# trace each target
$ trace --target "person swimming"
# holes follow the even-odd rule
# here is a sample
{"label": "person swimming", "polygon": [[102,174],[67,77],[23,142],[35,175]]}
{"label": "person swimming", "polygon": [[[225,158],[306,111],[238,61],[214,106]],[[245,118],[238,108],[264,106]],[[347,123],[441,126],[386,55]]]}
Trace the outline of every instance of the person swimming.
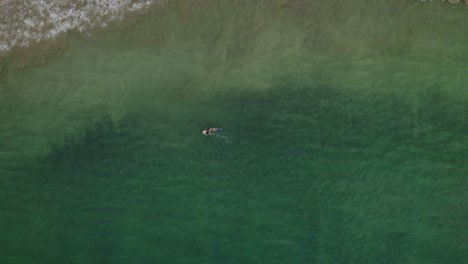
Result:
{"label": "person swimming", "polygon": [[214,133],[217,133],[222,132],[222,128],[210,128],[208,127],[202,130],[201,131],[202,134],[206,136],[211,135],[211,136],[216,134]]}

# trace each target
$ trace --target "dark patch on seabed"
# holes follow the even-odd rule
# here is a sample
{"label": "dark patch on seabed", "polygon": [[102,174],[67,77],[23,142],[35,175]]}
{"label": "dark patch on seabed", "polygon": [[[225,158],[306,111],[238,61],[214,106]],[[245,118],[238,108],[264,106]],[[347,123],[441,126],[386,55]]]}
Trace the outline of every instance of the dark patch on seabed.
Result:
{"label": "dark patch on seabed", "polygon": [[[461,165],[465,160],[466,146],[457,146],[453,143],[464,136],[462,107],[454,107],[435,113],[430,109],[442,109],[447,100],[439,95],[429,96],[420,106],[419,125],[431,130],[416,132],[411,107],[404,98],[368,98],[341,93],[330,87],[315,87],[284,93],[284,89],[277,89],[267,98],[254,94],[217,100],[229,114],[226,119],[243,116],[245,120],[235,132],[238,141],[231,145],[212,139],[194,140],[182,149],[145,142],[145,127],[149,119],[142,114],[130,113],[116,122],[108,113],[97,117],[77,133],[65,137],[62,141],[52,144],[49,153],[34,162],[30,170],[20,168],[6,181],[17,189],[4,188],[2,194],[3,227],[22,225],[30,227],[20,237],[29,241],[20,247],[10,244],[2,250],[24,250],[45,263],[53,260],[74,262],[79,255],[84,262],[144,263],[153,261],[175,263],[191,262],[272,263],[410,263],[415,256],[440,262],[462,263],[457,256],[463,256],[463,238],[456,234],[464,224],[463,213],[446,206],[451,200],[444,195],[464,196],[462,188],[456,186],[465,175]],[[446,237],[445,244],[458,243],[458,248],[447,248],[432,241]],[[17,234],[5,231],[4,242],[18,240]],[[448,125],[452,127],[449,133],[443,129]],[[17,259],[31,260],[28,255]],[[437,118],[440,113],[448,118]],[[237,107],[242,100],[244,108]]]}

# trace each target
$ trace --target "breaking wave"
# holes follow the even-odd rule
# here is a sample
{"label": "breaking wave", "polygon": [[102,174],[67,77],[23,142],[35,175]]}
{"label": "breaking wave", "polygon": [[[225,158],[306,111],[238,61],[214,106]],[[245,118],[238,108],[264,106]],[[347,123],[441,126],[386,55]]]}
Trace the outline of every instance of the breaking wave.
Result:
{"label": "breaking wave", "polygon": [[21,47],[28,46],[32,43],[53,38],[62,32],[73,30],[84,32],[93,27],[105,27],[109,22],[123,18],[125,14],[142,10],[152,5],[157,0],[36,0],[32,1],[28,0],[0,0],[0,54],[5,53],[15,47]]}

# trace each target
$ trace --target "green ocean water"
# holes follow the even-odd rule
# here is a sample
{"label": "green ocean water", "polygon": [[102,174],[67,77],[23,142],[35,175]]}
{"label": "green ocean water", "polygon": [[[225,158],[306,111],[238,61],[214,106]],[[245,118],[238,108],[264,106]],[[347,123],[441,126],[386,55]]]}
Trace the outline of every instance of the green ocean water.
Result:
{"label": "green ocean water", "polygon": [[[396,263],[468,263],[468,154],[468,6],[434,2],[402,1],[252,1],[213,1],[178,2],[153,8],[143,15],[82,36],[72,32],[65,36],[66,48],[41,55],[25,68],[15,69],[11,58],[2,62],[0,88],[0,263]],[[208,126],[225,128],[220,137],[203,137],[199,131]]]}

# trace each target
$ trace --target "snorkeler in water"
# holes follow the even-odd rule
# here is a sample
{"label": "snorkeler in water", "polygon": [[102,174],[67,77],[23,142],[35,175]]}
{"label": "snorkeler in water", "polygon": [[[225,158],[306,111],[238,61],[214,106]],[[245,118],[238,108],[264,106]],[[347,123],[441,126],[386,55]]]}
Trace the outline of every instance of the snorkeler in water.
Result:
{"label": "snorkeler in water", "polygon": [[206,136],[211,135],[211,136],[216,134],[214,133],[217,133],[222,132],[222,128],[210,128],[208,127],[202,130],[201,131],[202,134]]}

